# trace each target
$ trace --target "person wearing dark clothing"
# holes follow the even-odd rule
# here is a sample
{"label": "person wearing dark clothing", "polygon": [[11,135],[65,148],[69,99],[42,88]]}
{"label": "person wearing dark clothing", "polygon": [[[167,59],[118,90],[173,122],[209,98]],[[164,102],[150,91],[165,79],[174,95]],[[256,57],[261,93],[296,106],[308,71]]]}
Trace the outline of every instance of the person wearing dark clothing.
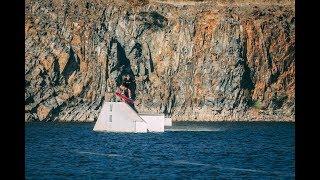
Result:
{"label": "person wearing dark clothing", "polygon": [[117,92],[120,93],[121,95],[125,95],[124,96],[131,99],[131,91],[127,86],[127,85],[123,83],[118,87]]}
{"label": "person wearing dark clothing", "polygon": [[127,88],[131,89],[132,81],[129,75],[130,74],[127,74],[123,76],[122,79],[122,84],[126,86]]}
{"label": "person wearing dark clothing", "polygon": [[122,99],[120,100],[125,102],[132,108],[137,112],[138,112],[134,105],[133,96],[132,92],[133,84],[132,79],[129,74],[124,74],[126,75],[122,76],[122,81],[120,85],[117,89],[116,92],[120,94],[125,96],[125,97],[130,99],[128,102],[128,99],[121,98],[121,96],[118,98]]}

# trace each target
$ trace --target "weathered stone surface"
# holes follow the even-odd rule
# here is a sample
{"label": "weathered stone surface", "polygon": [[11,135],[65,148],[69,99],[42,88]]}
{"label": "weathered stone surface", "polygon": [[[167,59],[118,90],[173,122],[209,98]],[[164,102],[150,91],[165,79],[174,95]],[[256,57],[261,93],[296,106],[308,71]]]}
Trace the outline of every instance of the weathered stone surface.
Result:
{"label": "weathered stone surface", "polygon": [[266,1],[221,1],[196,2],[190,1],[128,1],[89,0],[85,1],[75,0],[27,0],[25,8],[25,29],[26,37],[25,42],[26,110],[26,121],[38,120],[45,121],[91,121],[96,120],[104,100],[115,100],[113,93],[123,74],[128,73],[134,77],[133,96],[136,100],[135,107],[140,112],[161,112],[172,116],[173,121],[195,120],[199,121],[248,120],[275,120],[294,121],[295,107],[295,19],[294,2],[289,0],[279,2],[270,0]]}
{"label": "weathered stone surface", "polygon": [[37,109],[38,120],[39,119],[41,121],[48,117],[49,113],[51,110],[50,108],[43,105],[40,105]]}

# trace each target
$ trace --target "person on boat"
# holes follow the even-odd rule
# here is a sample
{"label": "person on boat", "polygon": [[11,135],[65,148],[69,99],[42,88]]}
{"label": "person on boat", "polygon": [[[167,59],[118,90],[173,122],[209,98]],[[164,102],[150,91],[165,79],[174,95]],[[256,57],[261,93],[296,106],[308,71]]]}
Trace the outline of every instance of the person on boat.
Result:
{"label": "person on boat", "polygon": [[[124,76],[123,77],[122,81],[123,80],[121,84],[117,89],[116,93],[117,93],[127,98],[123,98],[120,96],[118,96],[121,100],[122,101],[127,103],[134,111],[138,112],[134,105],[134,102],[132,98],[132,92],[130,88],[132,82],[130,76],[128,74]],[[130,99],[125,99],[128,98]]]}
{"label": "person on boat", "polygon": [[[131,91],[125,83],[122,83],[118,88],[116,92],[117,92],[122,95],[126,97],[131,99]],[[124,99],[122,98],[120,99],[124,101]]]}
{"label": "person on boat", "polygon": [[124,84],[127,88],[131,89],[130,86],[131,88],[132,80],[129,74],[125,74],[122,78],[122,84]]}

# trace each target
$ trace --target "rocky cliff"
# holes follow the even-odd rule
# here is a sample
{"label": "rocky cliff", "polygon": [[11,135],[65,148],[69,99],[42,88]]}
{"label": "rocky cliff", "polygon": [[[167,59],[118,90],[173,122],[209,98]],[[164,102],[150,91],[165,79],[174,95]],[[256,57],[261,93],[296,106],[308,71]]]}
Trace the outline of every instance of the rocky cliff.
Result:
{"label": "rocky cliff", "polygon": [[113,93],[122,75],[129,72],[134,78],[133,94],[136,102],[135,107],[140,112],[164,113],[172,117],[173,121],[192,120],[198,121],[245,120],[275,120],[294,121],[295,109],[295,16],[294,1],[261,0],[173,1],[153,1],[64,0],[26,0],[25,13],[25,121],[93,121],[97,118],[103,102],[107,100],[115,100]]}

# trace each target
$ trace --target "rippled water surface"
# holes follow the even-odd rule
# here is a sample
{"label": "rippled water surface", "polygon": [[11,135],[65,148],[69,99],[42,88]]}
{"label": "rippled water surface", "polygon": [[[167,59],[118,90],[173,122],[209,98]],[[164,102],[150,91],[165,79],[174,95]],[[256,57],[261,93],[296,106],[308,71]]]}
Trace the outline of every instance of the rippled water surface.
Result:
{"label": "rippled water surface", "polygon": [[182,123],[175,123],[163,133],[146,133],[142,134],[126,133],[100,133],[92,131],[94,123],[25,123],[25,171],[27,179],[110,179],[114,178],[127,179],[181,179],[213,179],[220,178],[234,179],[238,178],[289,179],[295,179],[295,162],[294,123],[260,122],[243,123],[237,122],[193,123],[186,122]]}

